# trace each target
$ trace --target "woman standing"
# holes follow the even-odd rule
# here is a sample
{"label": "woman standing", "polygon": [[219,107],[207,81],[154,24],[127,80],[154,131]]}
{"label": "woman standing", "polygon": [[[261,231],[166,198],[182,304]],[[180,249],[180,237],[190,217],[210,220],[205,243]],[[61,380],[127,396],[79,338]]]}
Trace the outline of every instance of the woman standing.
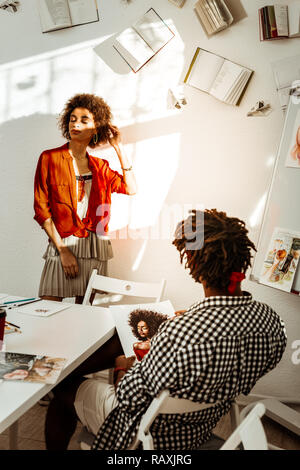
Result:
{"label": "woman standing", "polygon": [[[102,98],[91,94],[77,94],[67,102],[59,121],[61,132],[68,142],[60,147],[42,152],[37,165],[34,188],[34,199],[35,219],[45,231],[49,239],[49,244],[44,255],[45,263],[40,282],[39,295],[43,299],[60,301],[66,297],[76,297],[76,303],[82,303],[85,292],[92,270],[97,269],[99,274],[107,275],[107,260],[113,257],[111,243],[107,235],[112,192],[132,195],[136,193],[136,184],[131,165],[122,151],[120,140],[120,130],[112,124],[112,115],[109,107]],[[111,169],[107,161],[90,155],[86,147],[97,148],[107,143],[113,147],[119,159],[123,175]]]}

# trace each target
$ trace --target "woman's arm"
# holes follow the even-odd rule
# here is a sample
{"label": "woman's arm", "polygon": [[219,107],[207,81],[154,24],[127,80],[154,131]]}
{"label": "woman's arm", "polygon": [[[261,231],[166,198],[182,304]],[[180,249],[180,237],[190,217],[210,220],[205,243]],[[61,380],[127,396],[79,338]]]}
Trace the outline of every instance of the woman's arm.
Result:
{"label": "woman's arm", "polygon": [[134,195],[137,191],[137,187],[135,177],[132,168],[132,166],[127,156],[124,151],[123,147],[121,143],[121,137],[119,129],[115,126],[111,126],[111,132],[112,134],[109,140],[110,145],[114,148],[116,152],[120,162],[121,167],[123,171],[123,177],[125,182],[126,188],[126,194],[130,195]]}
{"label": "woman's arm", "polygon": [[43,228],[56,247],[59,253],[63,269],[67,278],[74,278],[79,274],[79,269],[76,257],[73,254],[65,245],[57,230],[52,218],[47,218],[43,224]]}

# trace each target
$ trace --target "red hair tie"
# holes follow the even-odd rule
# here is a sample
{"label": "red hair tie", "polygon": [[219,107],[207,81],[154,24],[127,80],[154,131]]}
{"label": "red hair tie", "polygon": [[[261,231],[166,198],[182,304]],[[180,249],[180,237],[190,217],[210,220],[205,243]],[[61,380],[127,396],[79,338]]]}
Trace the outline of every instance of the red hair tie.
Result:
{"label": "red hair tie", "polygon": [[232,272],[229,279],[230,279],[230,283],[228,287],[228,291],[231,295],[232,294],[234,293],[236,289],[237,283],[243,281],[241,280],[245,279],[245,274],[240,272]]}

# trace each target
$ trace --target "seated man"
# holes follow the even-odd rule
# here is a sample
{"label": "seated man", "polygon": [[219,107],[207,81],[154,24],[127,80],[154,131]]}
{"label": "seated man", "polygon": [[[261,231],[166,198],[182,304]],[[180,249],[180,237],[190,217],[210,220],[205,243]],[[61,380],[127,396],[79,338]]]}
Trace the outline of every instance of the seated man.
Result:
{"label": "seated man", "polygon": [[251,252],[255,247],[248,237],[244,222],[236,218],[227,217],[225,213],[214,210],[195,211],[184,221],[178,224],[173,243],[179,251],[181,263],[185,257],[185,264],[194,280],[203,284],[205,298],[198,301],[173,319],[162,323],[156,335],[152,338],[150,350],[141,361],[132,366],[132,359],[118,358],[116,374],[117,388],[93,379],[79,379],[60,384],[54,398],[49,407],[46,423],[46,441],[48,449],[65,449],[76,426],[77,415],[96,436],[92,449],[127,449],[133,440],[142,415],[153,398],[163,389],[168,389],[173,397],[189,399],[196,402],[213,404],[208,408],[188,414],[173,416],[161,415],[154,422],[151,428],[155,449],[180,450],[197,449],[201,444],[209,440],[212,431],[222,416],[228,412],[234,399],[241,393],[248,394],[259,379],[278,364],[286,346],[286,336],[284,324],[278,315],[267,305],[253,300],[251,294],[241,291],[241,283],[250,264]]}

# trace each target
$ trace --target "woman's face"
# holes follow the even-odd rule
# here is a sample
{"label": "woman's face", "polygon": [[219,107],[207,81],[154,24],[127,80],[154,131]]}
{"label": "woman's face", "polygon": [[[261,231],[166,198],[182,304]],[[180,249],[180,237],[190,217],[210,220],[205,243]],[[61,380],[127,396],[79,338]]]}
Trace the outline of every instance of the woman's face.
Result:
{"label": "woman's face", "polygon": [[138,332],[139,336],[143,338],[147,338],[149,334],[149,329],[147,323],[143,321],[139,321],[137,327]]}
{"label": "woman's face", "polygon": [[83,142],[90,142],[91,139],[96,132],[96,127],[93,114],[86,108],[75,108],[72,112],[70,116],[69,125],[69,129],[70,139],[74,141]]}

